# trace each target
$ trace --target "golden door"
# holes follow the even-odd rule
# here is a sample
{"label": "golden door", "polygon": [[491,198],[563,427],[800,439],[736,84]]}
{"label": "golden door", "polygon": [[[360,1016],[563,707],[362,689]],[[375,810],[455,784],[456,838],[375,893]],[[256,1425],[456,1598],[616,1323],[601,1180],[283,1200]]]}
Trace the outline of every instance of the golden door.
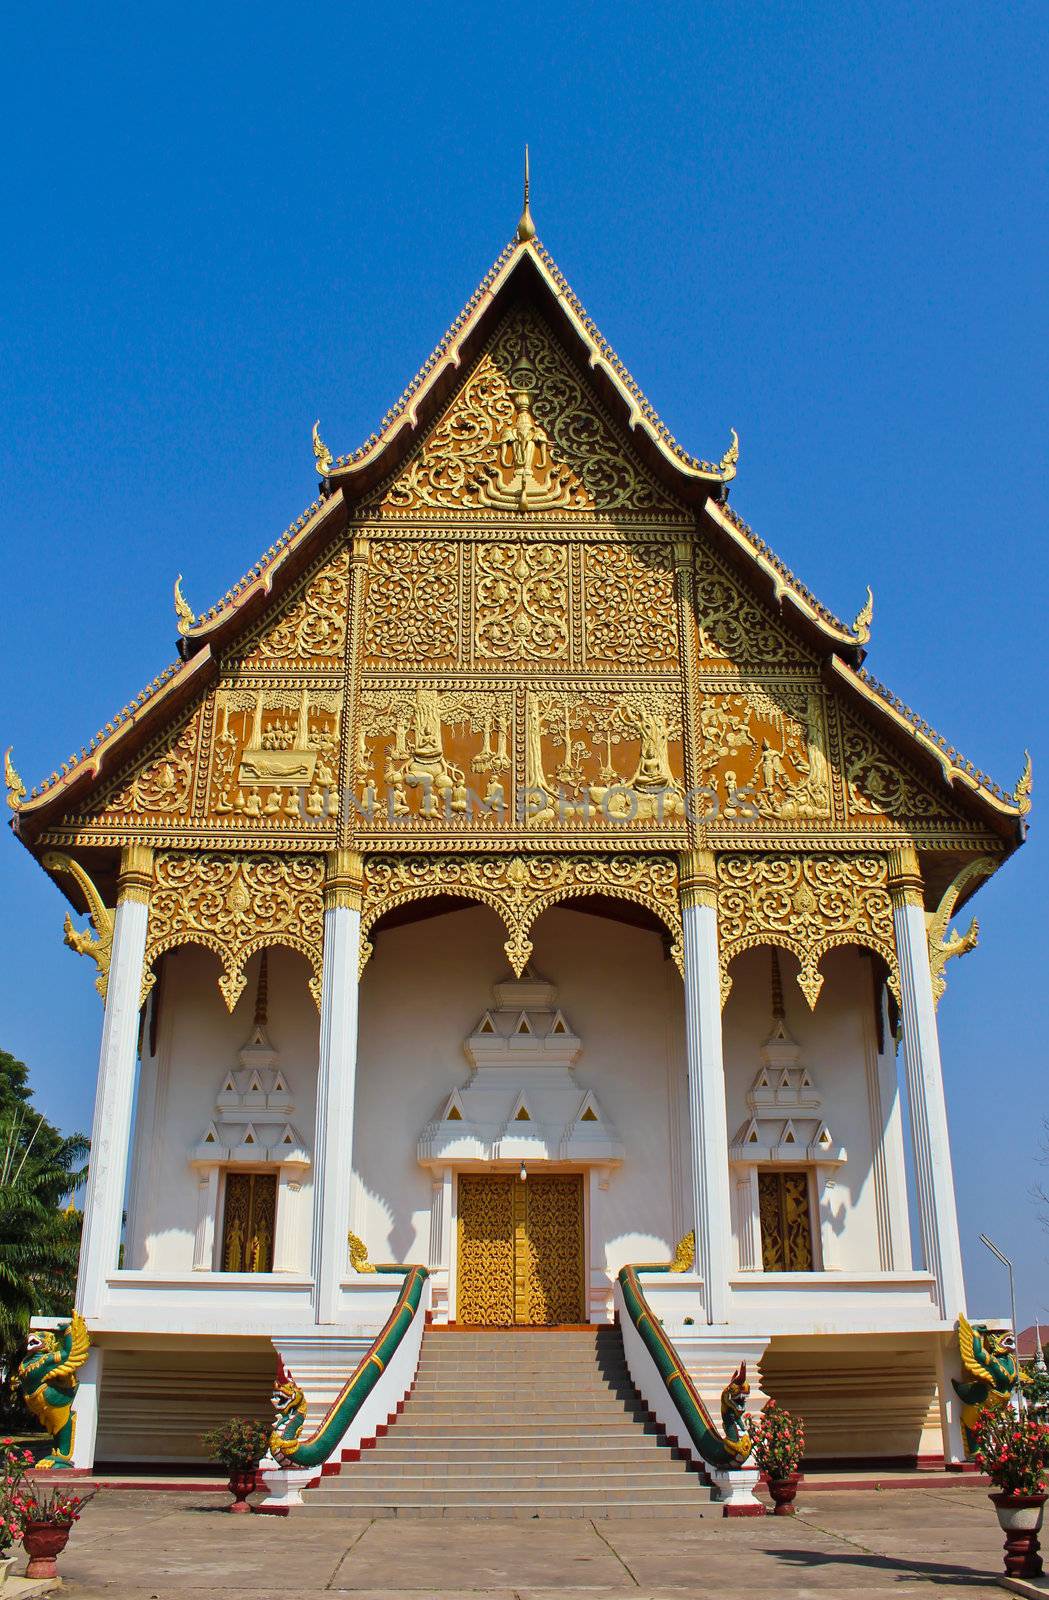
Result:
{"label": "golden door", "polygon": [[577,1174],[535,1176],[523,1181],[509,1174],[462,1174],[458,1183],[458,1279],[456,1321],[489,1326],[580,1324],[584,1319],[582,1178]]}
{"label": "golden door", "polygon": [[808,1173],[803,1171],[763,1171],[758,1174],[759,1196],[759,1213],[762,1243],[762,1263],[764,1271],[812,1271],[814,1267]]}
{"label": "golden door", "polygon": [[277,1174],[228,1172],[226,1178],[225,1203],[222,1251],[222,1269],[231,1272],[270,1272],[272,1268],[277,1190]]}

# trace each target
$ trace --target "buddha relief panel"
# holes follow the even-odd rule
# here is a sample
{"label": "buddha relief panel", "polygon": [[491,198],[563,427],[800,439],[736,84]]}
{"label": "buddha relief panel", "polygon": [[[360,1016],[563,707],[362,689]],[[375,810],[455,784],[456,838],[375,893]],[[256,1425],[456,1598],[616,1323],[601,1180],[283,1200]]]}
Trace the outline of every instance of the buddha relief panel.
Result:
{"label": "buddha relief panel", "polygon": [[299,688],[231,683],[220,687],[215,693],[214,724],[207,792],[207,810],[212,816],[288,823],[337,815],[342,689],[305,685]]}
{"label": "buddha relief panel", "polygon": [[828,755],[827,723],[823,692],[818,684],[702,679],[698,704],[698,782],[710,789],[711,807],[716,802],[718,818],[776,819],[793,822],[830,819],[833,811],[832,771]]}
{"label": "buddha relief panel", "polygon": [[409,821],[461,823],[467,819],[490,826],[504,822],[513,802],[511,783],[513,728],[512,694],[483,688],[401,684],[394,686],[364,688],[361,693],[355,759],[356,795],[363,826],[370,820],[383,827]]}

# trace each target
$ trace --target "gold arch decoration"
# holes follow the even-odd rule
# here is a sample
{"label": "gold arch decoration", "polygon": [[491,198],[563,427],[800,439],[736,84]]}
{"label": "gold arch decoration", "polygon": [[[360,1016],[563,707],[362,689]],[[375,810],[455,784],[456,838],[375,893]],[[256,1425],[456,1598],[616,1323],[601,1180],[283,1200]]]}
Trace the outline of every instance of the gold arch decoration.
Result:
{"label": "gold arch decoration", "polygon": [[505,856],[373,856],[365,859],[361,933],[361,971],[374,950],[368,935],[377,920],[390,909],[429,897],[448,894],[490,906],[502,920],[508,933],[504,948],[516,976],[522,976],[533,949],[529,931],[543,910],[581,896],[598,895],[629,901],[647,908],[666,926],[671,936],[671,957],[683,972],[681,923],[677,863],[667,855],[527,855]]}
{"label": "gold arch decoration", "polygon": [[147,971],[162,953],[185,944],[199,944],[216,953],[223,967],[218,986],[231,1013],[246,983],[243,968],[251,955],[271,945],[283,945],[303,954],[311,966],[310,991],[319,1009],[323,952],[323,906],[324,858],[320,855],[245,854],[235,855],[160,852],[156,853],[145,961]]}
{"label": "gold arch decoration", "polygon": [[813,1010],[824,982],[818,963],[831,948],[852,944],[873,950],[884,958],[890,970],[890,986],[897,995],[899,982],[887,859],[884,855],[845,855],[827,854],[722,854],[717,857],[719,949],[723,1006],[733,986],[728,967],[740,952],[762,945],[774,945],[795,954],[801,966],[797,982]]}

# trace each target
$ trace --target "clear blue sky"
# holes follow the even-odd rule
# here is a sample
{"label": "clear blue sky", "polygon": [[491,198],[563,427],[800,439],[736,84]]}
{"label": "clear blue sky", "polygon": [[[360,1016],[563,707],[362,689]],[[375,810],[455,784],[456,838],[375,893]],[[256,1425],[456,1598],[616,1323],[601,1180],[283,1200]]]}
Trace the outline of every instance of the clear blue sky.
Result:
{"label": "clear blue sky", "polygon": [[[743,455],[732,503],[834,610],[851,618],[871,582],[877,599],[870,668],[983,768],[1011,786],[1029,744],[1036,764],[1035,822],[1027,847],[978,898],[981,949],[953,965],[940,1017],[971,1309],[993,1315],[1008,1309],[1002,1273],[975,1241],[982,1227],[1018,1257],[1021,1320],[1049,1314],[1049,1245],[1030,1201],[1045,1094],[1048,869],[1038,781],[1045,726],[1046,305],[1049,12],[1043,0],[1012,4],[548,6],[140,5],[6,7],[0,30],[6,153],[0,183],[0,529],[3,594],[1,735],[31,785],[80,745],[173,656],[172,580],[181,569],[190,601],[202,610],[248,567],[314,496],[310,427],[317,416],[335,453],[356,447],[400,393],[509,236],[518,215],[522,142],[532,143],[533,207],[541,238],[679,439],[715,459],[738,427]],[[101,1016],[89,965],[61,946],[62,899],[14,841],[0,841],[4,933],[0,1044],[29,1061],[42,1106],[66,1127],[89,1124]]]}

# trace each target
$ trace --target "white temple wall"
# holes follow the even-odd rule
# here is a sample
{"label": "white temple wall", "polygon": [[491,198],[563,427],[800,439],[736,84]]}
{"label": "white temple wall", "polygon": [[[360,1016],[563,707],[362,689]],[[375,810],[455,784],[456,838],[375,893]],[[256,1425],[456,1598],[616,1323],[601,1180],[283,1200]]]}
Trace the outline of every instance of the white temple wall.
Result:
{"label": "white temple wall", "polygon": [[[218,960],[202,947],[188,945],[165,956],[155,1058],[148,1055],[148,1035],[143,1045],[123,1264],[159,1275],[191,1273],[198,1222],[199,1174],[189,1164],[189,1152],[199,1144],[212,1117],[224,1073],[237,1065],[237,1056],[252,1028],[259,958],[253,958],[246,967],[247,983],[231,1016],[217,986]],[[269,948],[269,1034],[295,1102],[291,1120],[309,1149],[313,1149],[318,1038],[318,1013],[307,986],[308,970],[302,958],[282,947]],[[309,1271],[309,1220],[312,1204],[311,1176],[307,1169],[295,1198],[300,1210],[299,1269]],[[215,1235],[221,1240],[222,1196],[220,1183]]]}
{"label": "white temple wall", "polygon": [[[502,924],[488,909],[472,907],[382,931],[362,981],[356,1110],[354,1225],[375,1260],[429,1259],[432,1184],[430,1174],[417,1164],[416,1145],[421,1130],[437,1115],[452,1089],[465,1085],[471,1073],[462,1046],[491,1002],[491,985],[509,975]],[[574,1071],[581,1092],[592,1087],[626,1146],[626,1160],[601,1196],[600,1234],[607,1246],[607,1266],[612,1273],[627,1261],[664,1256],[674,1243],[677,1209],[671,1199],[671,1129],[667,1068],[674,1036],[683,1030],[681,982],[672,966],[670,984],[660,935],[571,909],[546,912],[533,929],[533,970],[559,987],[558,1003],[584,1048]]]}
{"label": "white temple wall", "polygon": [[[808,1068],[822,1101],[821,1114],[837,1146],[844,1146],[848,1157],[834,1174],[830,1200],[832,1232],[830,1268],[855,1273],[910,1269],[903,1146],[893,1042],[885,1030],[880,1054],[870,960],[857,948],[846,947],[830,952],[820,966],[826,980],[813,1012],[795,983],[796,961],[784,951],[780,954],[787,1027],[801,1049],[800,1062]],[[765,946],[738,957],[732,967],[732,988],[723,1016],[727,1106],[730,1140],[751,1115],[745,1098],[760,1067],[760,1050],[771,1029],[771,951]],[[799,1150],[798,1166],[805,1166],[804,1151]]]}

